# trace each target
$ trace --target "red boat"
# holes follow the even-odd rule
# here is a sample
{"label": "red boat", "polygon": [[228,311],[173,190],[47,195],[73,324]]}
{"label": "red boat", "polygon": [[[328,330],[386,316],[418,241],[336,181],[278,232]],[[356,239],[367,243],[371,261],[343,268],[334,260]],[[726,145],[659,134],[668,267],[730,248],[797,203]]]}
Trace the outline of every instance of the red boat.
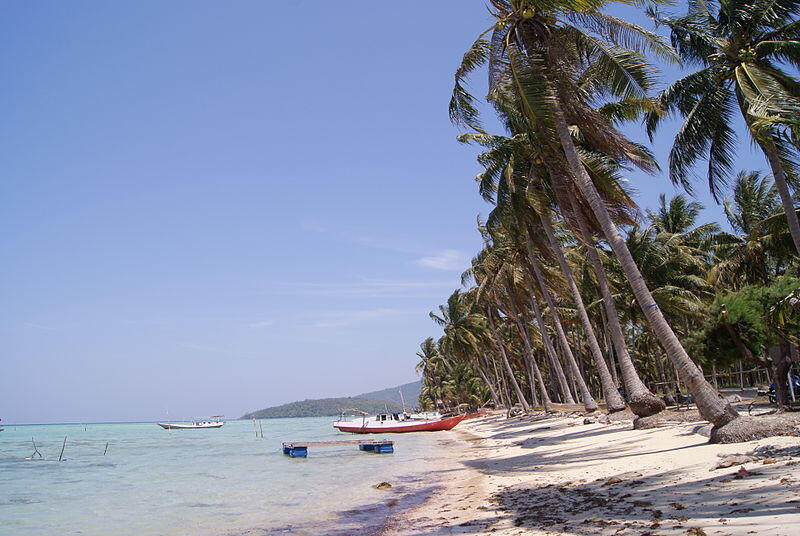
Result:
{"label": "red boat", "polygon": [[430,419],[417,419],[403,413],[382,414],[372,417],[363,416],[347,420],[340,419],[332,425],[340,431],[351,433],[397,433],[431,431],[442,431],[452,429],[464,419],[465,415],[446,418]]}

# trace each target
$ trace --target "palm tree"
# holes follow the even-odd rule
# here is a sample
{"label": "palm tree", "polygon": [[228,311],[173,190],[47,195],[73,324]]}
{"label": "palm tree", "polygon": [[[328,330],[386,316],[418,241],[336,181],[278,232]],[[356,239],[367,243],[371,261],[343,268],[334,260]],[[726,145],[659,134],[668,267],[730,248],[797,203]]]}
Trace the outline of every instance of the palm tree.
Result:
{"label": "palm tree", "polygon": [[[487,243],[483,250],[473,260],[471,269],[464,275],[463,280],[470,276],[479,284],[476,290],[476,301],[486,305],[488,311],[487,316],[492,330],[496,333],[493,319],[498,311],[511,321],[516,328],[520,341],[523,345],[524,359],[530,380],[529,384],[533,405],[538,405],[539,397],[536,392],[537,383],[541,393],[541,398],[545,411],[549,411],[550,400],[541,371],[536,360],[528,324],[525,317],[524,294],[518,282],[519,269],[514,263],[514,250],[506,245],[491,244]],[[503,344],[499,339],[497,344]]]}
{"label": "palm tree", "polygon": [[[532,281],[527,248],[527,243],[530,239],[526,229],[519,223],[519,204],[525,204],[525,199],[513,187],[511,182],[506,180],[497,197],[497,206],[490,214],[486,224],[486,235],[491,239],[491,247],[487,244],[479,272],[483,274],[482,278],[484,287],[490,273],[494,278],[504,271],[508,284],[506,288],[516,288],[516,293],[508,299],[511,310],[511,315],[517,322],[526,320],[518,311],[523,311],[528,303],[532,305],[535,319],[541,335],[543,348],[552,366],[563,402],[570,404],[575,402],[568,385],[566,377],[541,315],[537,313],[536,291]],[[512,186],[507,192],[505,186]]]}
{"label": "palm tree", "polygon": [[[601,0],[578,2],[567,0],[560,2],[529,0],[493,0],[494,15],[498,20],[490,43],[480,38],[467,53],[456,75],[456,86],[451,104],[451,117],[458,122],[480,129],[473,99],[460,82],[474,69],[488,61],[491,86],[501,67],[506,65],[520,114],[525,118],[527,131],[534,138],[545,142],[545,150],[558,148],[558,158],[563,161],[564,176],[577,187],[615,254],[648,322],[693,395],[701,414],[715,425],[714,439],[725,440],[718,429],[740,416],[727,402],[721,399],[689,357],[656,303],[630,253],[598,189],[582,162],[572,127],[606,155],[644,167],[648,165],[641,157],[641,150],[615,129],[608,118],[597,112],[588,102],[591,97],[605,94],[620,99],[642,99],[652,82],[652,70],[640,53],[647,49],[664,54],[669,50],[653,35],[635,26],[604,14],[600,10],[607,2]],[[533,160],[531,168],[542,165]]]}
{"label": "palm tree", "polygon": [[662,400],[652,394],[640,379],[628,350],[620,322],[618,313],[604,267],[582,208],[574,195],[570,194],[573,212],[577,217],[580,232],[579,236],[585,242],[587,255],[596,275],[598,285],[603,302],[610,334],[619,365],[626,392],[626,399],[633,412],[639,417],[646,417],[656,414],[665,409],[666,405]]}
{"label": "palm tree", "polygon": [[[648,213],[650,222],[638,222],[628,230],[626,240],[628,248],[644,276],[655,300],[664,315],[685,339],[706,313],[706,305],[713,298],[714,290],[705,279],[714,257],[710,249],[720,229],[716,224],[696,224],[702,205],[691,202],[684,196],[680,195],[667,201],[666,196],[660,196],[658,211]],[[635,344],[643,355],[654,354],[649,332],[641,332],[634,335]],[[653,355],[660,382],[666,386],[666,379],[660,355]],[[627,307],[626,311],[632,324],[640,323],[641,317],[634,307]],[[609,269],[615,272],[619,269],[610,263]],[[635,298],[630,296],[629,302],[635,302]]]}
{"label": "palm tree", "polygon": [[710,271],[709,280],[716,285],[722,285],[731,290],[736,290],[748,285],[759,284],[768,285],[774,277],[780,275],[785,265],[784,260],[779,257],[774,246],[775,238],[766,227],[766,222],[780,210],[775,187],[762,173],[742,171],[736,175],[733,187],[733,197],[724,199],[724,211],[733,233],[719,233],[716,238],[716,254],[719,261]]}
{"label": "palm tree", "polygon": [[691,229],[695,224],[703,208],[701,203],[694,201],[689,201],[687,197],[683,195],[677,195],[671,198],[668,203],[665,193],[659,194],[659,207],[657,212],[648,212],[649,218],[657,231],[673,234],[685,233]]}
{"label": "palm tree", "polygon": [[[736,137],[733,122],[737,112],[744,119],[755,142],[762,150],[770,166],[796,249],[796,254],[800,256],[800,225],[788,183],[796,178],[795,149],[783,133],[785,120],[797,120],[800,103],[800,82],[782,67],[800,67],[800,26],[797,21],[800,5],[794,0],[748,0],[744,2],[726,2],[710,0],[695,0],[689,3],[688,13],[681,17],[663,17],[653,10],[652,15],[657,23],[666,25],[671,31],[672,44],[686,63],[696,65],[700,68],[674,83],[660,95],[660,103],[667,112],[678,111],[685,119],[675,139],[669,160],[670,178],[691,191],[690,170],[697,161],[707,154],[709,187],[716,200],[733,167]],[[651,136],[664,112],[651,112],[646,125]]]}
{"label": "palm tree", "polygon": [[[540,287],[543,298],[547,302],[557,335],[572,376],[576,382],[586,411],[595,411],[597,404],[591,396],[570,348],[541,266],[541,262],[548,262],[554,255],[547,241],[541,239],[539,211],[533,205],[530,198],[526,163],[534,150],[527,136],[507,137],[473,133],[460,136],[460,141],[478,143],[488,149],[477,158],[487,169],[477,177],[482,195],[486,200],[496,204],[487,221],[487,233],[495,245],[495,252],[499,243],[503,244],[502,250],[515,257],[510,263],[525,265],[523,272],[532,271]],[[544,348],[553,365],[560,389],[567,403],[573,402],[570,390],[546,328],[538,315],[537,320],[542,335]],[[625,405],[607,373],[601,371],[604,391],[608,397],[607,403],[611,411],[624,409]],[[536,316],[536,292],[531,278],[523,277]],[[601,367],[606,368],[602,356],[597,346],[593,355]],[[593,331],[591,324],[584,323],[584,328]],[[580,295],[570,292],[573,299],[580,299]],[[538,260],[537,256],[542,256],[543,261]]]}
{"label": "palm tree", "polygon": [[591,322],[571,268],[564,255],[562,248],[555,235],[552,224],[548,217],[542,216],[541,220],[543,229],[563,274],[564,274],[586,336],[590,351],[593,357],[596,369],[598,373],[607,407],[610,412],[625,410],[626,404],[616,388],[603,356]]}
{"label": "palm tree", "polygon": [[486,343],[487,335],[486,322],[483,317],[470,311],[469,297],[457,290],[447,299],[447,305],[439,305],[439,314],[431,312],[430,317],[438,324],[444,328],[444,334],[439,341],[438,348],[440,353],[450,356],[460,363],[477,372],[480,377],[493,394],[493,400],[497,396],[491,388],[490,373],[484,369],[484,365],[479,357]]}

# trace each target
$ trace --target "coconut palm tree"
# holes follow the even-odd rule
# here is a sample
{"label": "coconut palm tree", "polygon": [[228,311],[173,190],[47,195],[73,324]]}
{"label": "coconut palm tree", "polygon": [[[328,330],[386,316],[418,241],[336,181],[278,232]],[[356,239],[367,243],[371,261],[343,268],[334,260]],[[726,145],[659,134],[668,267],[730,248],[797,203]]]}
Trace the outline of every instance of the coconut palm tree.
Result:
{"label": "coconut palm tree", "polygon": [[[450,362],[458,366],[450,366],[451,375],[458,371],[461,378],[468,378],[471,370],[477,374],[492,394],[493,400],[498,398],[490,379],[491,374],[481,356],[486,348],[488,337],[485,318],[469,310],[471,296],[457,290],[448,299],[446,305],[439,306],[439,314],[430,312],[430,317],[438,324],[444,328],[444,334],[440,339],[437,345],[438,353],[448,357]],[[417,354],[421,357],[429,347]]]}
{"label": "coconut palm tree", "polygon": [[[536,360],[533,343],[526,318],[524,293],[519,284],[519,268],[514,263],[513,249],[505,245],[491,244],[487,242],[486,246],[473,260],[471,268],[462,279],[473,278],[478,285],[476,292],[476,302],[484,303],[490,311],[489,315],[490,327],[494,330],[494,315],[500,313],[516,327],[519,340],[522,344],[524,360],[528,371],[531,400],[538,406],[539,398],[535,390],[538,383],[541,394],[541,400],[546,412],[549,411],[550,398],[545,385],[543,376]],[[498,323],[502,319],[498,316]]]}
{"label": "coconut palm tree", "polygon": [[[692,0],[684,17],[663,16],[653,9],[652,14],[655,21],[669,28],[673,45],[686,64],[695,65],[700,68],[675,82],[661,94],[659,101],[666,113],[679,112],[685,119],[675,139],[669,158],[670,179],[691,190],[691,168],[704,156],[708,161],[707,179],[711,192],[717,200],[733,168],[736,139],[734,120],[737,115],[743,118],[755,142],[763,152],[770,166],[794,243],[796,254],[800,256],[800,226],[788,183],[797,179],[797,145],[793,146],[784,133],[786,120],[796,121],[800,107],[800,82],[785,69],[800,66],[800,26],[797,19],[800,5],[796,0],[747,0],[740,2]],[[665,112],[659,111],[648,114],[647,128],[651,136]]]}
{"label": "coconut palm tree", "polygon": [[[515,251],[516,263],[526,264],[533,272],[535,278],[525,278],[534,312],[536,316],[536,300],[533,279],[538,282],[543,297],[549,308],[559,342],[566,359],[570,372],[577,385],[583,404],[587,411],[593,411],[598,407],[588,389],[569,345],[541,264],[550,260],[553,255],[546,240],[541,239],[543,233],[537,232],[539,219],[528,195],[526,172],[517,168],[531,159],[532,149],[529,138],[523,135],[511,137],[494,136],[478,133],[473,133],[460,136],[461,142],[474,142],[488,149],[477,158],[486,168],[477,178],[482,197],[496,204],[487,221],[487,233],[494,242],[503,242],[507,251]],[[573,402],[562,368],[543,322],[537,318],[545,349],[553,365],[560,389],[567,403]],[[605,386],[610,397],[609,404],[612,410],[624,409],[624,402],[608,380]],[[542,254],[544,261],[537,259]]]}
{"label": "coconut palm tree", "polygon": [[774,277],[781,275],[785,268],[786,260],[779,255],[775,245],[776,237],[768,230],[766,222],[780,211],[780,206],[774,185],[763,173],[742,171],[736,175],[732,191],[733,196],[723,199],[724,212],[733,233],[719,233],[716,238],[716,255],[719,260],[710,271],[708,276],[711,283],[732,290],[738,290],[744,286],[758,284],[768,285]]}
{"label": "coconut palm tree", "polygon": [[[739,416],[729,403],[721,399],[689,357],[656,303],[626,245],[598,188],[583,163],[573,133],[578,133],[606,155],[643,167],[649,164],[641,158],[641,150],[613,127],[610,119],[595,110],[589,100],[602,94],[619,99],[642,99],[651,85],[653,71],[641,54],[645,49],[664,54],[670,51],[657,37],[633,25],[608,16],[600,11],[606,1],[492,0],[493,12],[498,21],[489,42],[480,37],[467,53],[456,75],[456,86],[451,104],[451,117],[462,124],[480,128],[474,99],[468,94],[462,81],[470,72],[488,61],[491,87],[502,67],[509,73],[520,113],[526,120],[528,132],[536,139],[544,141],[546,150],[558,149],[558,158],[563,160],[566,179],[574,184],[589,207],[616,257],[650,326],[692,393],[702,415],[715,425],[714,440],[728,440],[720,428],[735,421]],[[539,165],[535,158],[530,167]]]}

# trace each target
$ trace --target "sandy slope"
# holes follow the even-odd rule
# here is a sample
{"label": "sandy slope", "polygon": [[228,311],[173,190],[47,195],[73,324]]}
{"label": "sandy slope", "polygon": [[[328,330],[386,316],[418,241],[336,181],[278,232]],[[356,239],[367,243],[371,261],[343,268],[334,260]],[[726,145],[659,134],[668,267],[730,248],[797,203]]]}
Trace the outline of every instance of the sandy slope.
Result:
{"label": "sandy slope", "polygon": [[[696,535],[758,534],[763,535],[800,535],[800,438],[780,437],[732,445],[710,445],[705,437],[692,432],[696,425],[684,424],[653,430],[633,431],[629,421],[609,424],[583,424],[583,417],[520,418],[507,420],[501,415],[463,423],[459,435],[461,441],[452,441],[450,453],[461,458],[461,463],[447,470],[444,487],[429,501],[393,520],[385,532],[385,536],[463,534]],[[719,455],[742,454],[771,446],[779,450],[759,456],[771,458],[765,465],[761,459],[744,464],[753,475],[737,475],[741,465],[710,471],[720,460]]]}

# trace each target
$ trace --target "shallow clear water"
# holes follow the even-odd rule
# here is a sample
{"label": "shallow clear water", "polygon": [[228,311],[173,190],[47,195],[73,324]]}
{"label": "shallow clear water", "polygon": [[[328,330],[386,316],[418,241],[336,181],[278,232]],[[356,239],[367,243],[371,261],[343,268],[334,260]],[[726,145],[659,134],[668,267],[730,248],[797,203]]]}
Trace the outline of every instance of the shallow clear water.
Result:
{"label": "shallow clear water", "polygon": [[[389,496],[403,499],[399,491],[419,490],[432,482],[430,476],[442,469],[437,448],[450,440],[452,432],[405,434],[390,436],[395,442],[395,454],[360,453],[356,446],[310,448],[308,459],[292,459],[280,452],[281,441],[347,439],[358,437],[335,432],[329,418],[263,420],[263,439],[254,437],[253,422],[232,420],[220,429],[165,431],[153,423],[6,426],[0,434],[0,532],[3,536],[80,535],[84,536],[133,535],[324,534],[341,530],[349,534],[388,515],[383,505]],[[383,480],[396,485],[388,494],[372,487]],[[33,453],[32,436],[45,459],[24,460]],[[57,461],[65,434],[67,439],[63,462]],[[372,508],[355,508],[372,503]]]}

